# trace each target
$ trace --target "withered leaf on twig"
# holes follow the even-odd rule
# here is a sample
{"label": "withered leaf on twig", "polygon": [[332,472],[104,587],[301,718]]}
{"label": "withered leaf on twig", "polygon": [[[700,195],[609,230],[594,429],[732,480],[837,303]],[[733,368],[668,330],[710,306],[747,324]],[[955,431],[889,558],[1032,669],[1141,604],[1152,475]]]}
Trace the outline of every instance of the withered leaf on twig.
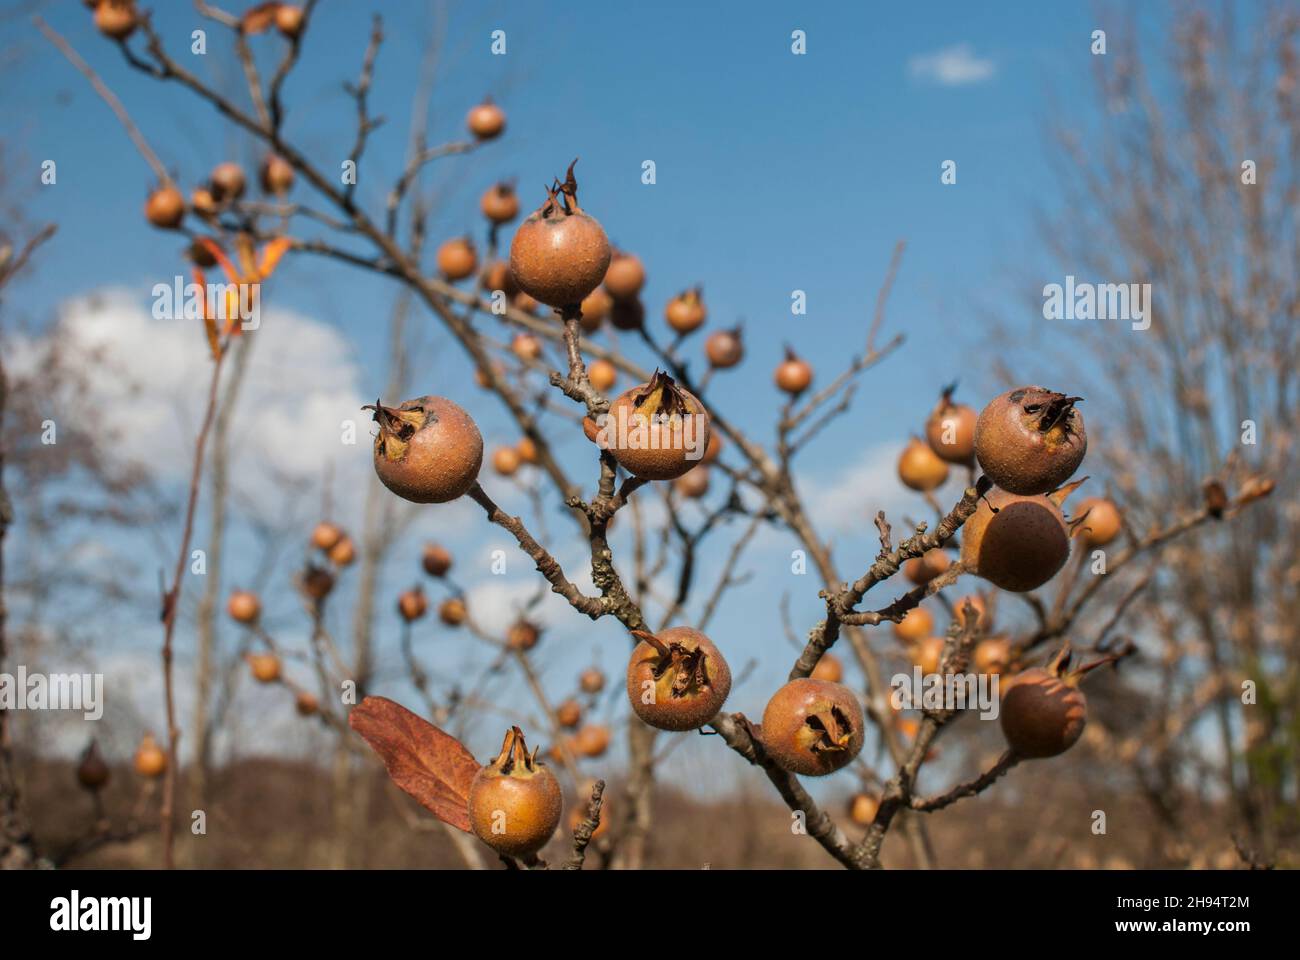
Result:
{"label": "withered leaf on twig", "polygon": [[350,712],[349,724],[382,759],[392,781],[442,820],[468,833],[471,825],[467,810],[469,787],[480,765],[461,743],[432,724],[393,701],[382,697],[369,696]]}
{"label": "withered leaf on twig", "polygon": [[240,26],[243,33],[250,35],[262,33],[268,29],[275,21],[276,14],[281,4],[278,0],[272,0],[272,2],[266,2],[249,9],[242,16]]}

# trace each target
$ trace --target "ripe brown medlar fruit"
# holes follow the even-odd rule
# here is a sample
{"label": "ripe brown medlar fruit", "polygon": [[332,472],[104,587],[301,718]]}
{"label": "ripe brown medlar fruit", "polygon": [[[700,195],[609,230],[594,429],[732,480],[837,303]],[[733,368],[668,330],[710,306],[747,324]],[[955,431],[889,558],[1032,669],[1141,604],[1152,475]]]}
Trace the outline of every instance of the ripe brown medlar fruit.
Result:
{"label": "ripe brown medlar fruit", "polygon": [[761,738],[765,750],[782,768],[794,773],[810,776],[823,776],[837,771],[853,760],[862,748],[864,737],[864,720],[861,707],[852,691],[843,685],[802,677],[789,682],[776,692],[765,708],[761,728]]}
{"label": "ripe brown medlar fruit", "polygon": [[1070,549],[1068,528],[1057,501],[1045,496],[1023,496],[996,489],[981,500],[975,512],[966,523],[962,532],[961,558],[965,570],[1011,592],[1026,592],[1040,587],[1054,576],[1066,562]]}
{"label": "ripe brown medlar fruit", "polygon": [[466,120],[467,127],[473,136],[480,140],[490,140],[500,135],[505,128],[506,118],[502,109],[493,102],[490,97],[485,97],[481,103],[471,108],[467,115]]}
{"label": "ripe brown medlar fruit", "polygon": [[611,312],[614,302],[612,298],[602,286],[596,286],[581,303],[581,325],[584,332],[590,334],[597,332]]}
{"label": "ripe brown medlar fruit", "polygon": [[1087,444],[1083,418],[1074,405],[1081,399],[1036,386],[1028,386],[1009,391],[993,399],[978,416],[975,433],[975,452],[981,468],[994,484],[1011,493],[1026,495],[1044,494],[1061,486],[1074,474],[1085,456]]}
{"label": "ripe brown medlar fruit", "polygon": [[597,724],[587,724],[579,729],[571,741],[571,747],[575,753],[590,758],[596,758],[602,756],[607,750],[611,741],[611,735],[609,729],[603,725]]}
{"label": "ripe brown medlar fruit", "polygon": [[707,446],[710,426],[709,416],[698,399],[677,384],[668,374],[657,370],[651,380],[621,394],[612,404],[602,425],[605,444],[618,462],[628,473],[646,480],[669,480],[681,476],[697,465]]}
{"label": "ripe brown medlar fruit", "polygon": [[363,408],[372,410],[380,431],[375,436],[374,461],[377,474],[387,488],[399,496],[414,503],[441,503],[456,499],[467,492],[476,482],[483,456],[483,441],[477,425],[463,409],[449,399],[428,395],[404,402],[397,408],[384,407],[380,402]]}
{"label": "ripe brown medlar fruit", "polygon": [[261,608],[260,599],[255,592],[243,590],[234,590],[229,596],[227,606],[227,612],[231,619],[240,624],[251,624],[256,622],[260,615]]}
{"label": "ripe brown medlar fruit", "polygon": [[642,330],[644,326],[645,311],[644,306],[639,298],[634,297],[624,300],[615,300],[610,312],[610,323],[616,329],[626,331],[633,331]]}
{"label": "ripe brown medlar fruit", "polygon": [[640,259],[634,255],[619,251],[614,251],[603,279],[605,291],[616,301],[628,301],[636,299],[646,280],[645,269]]}
{"label": "ripe brown medlar fruit", "polygon": [[610,261],[609,242],[601,225],[581,208],[577,199],[577,185],[573,173],[575,161],[570,166],[564,183],[548,189],[548,199],[518,227],[512,241],[510,253],[510,269],[521,289],[540,302],[557,309],[576,308],[601,283]]}
{"label": "ripe brown medlar fruit", "polygon": [[595,667],[586,668],[580,675],[579,680],[580,689],[585,693],[593,695],[602,691],[605,684],[605,677],[602,671]]}
{"label": "ripe brown medlar fruit", "polygon": [[719,457],[724,442],[718,432],[711,431],[708,442],[700,462],[706,465],[714,463]]}
{"label": "ripe brown medlar fruit", "polygon": [[519,332],[513,338],[511,344],[511,350],[518,358],[526,362],[540,359],[543,354],[543,345],[540,339],[531,333]]}
{"label": "ripe brown medlar fruit", "polygon": [[289,39],[296,38],[301,32],[304,19],[304,11],[300,6],[280,2],[275,11],[275,22],[277,30],[285,37]]}
{"label": "ripe brown medlar fruit", "polygon": [[459,597],[452,597],[444,601],[439,607],[439,618],[445,625],[454,627],[463,624],[467,618],[467,608],[464,600]]}
{"label": "ripe brown medlar fruit", "polygon": [[335,566],[340,568],[350,565],[355,561],[356,553],[355,545],[351,538],[344,534],[327,553],[328,560]]}
{"label": "ripe brown medlar fruit", "polygon": [[1084,500],[1078,505],[1077,514],[1080,523],[1079,534],[1080,538],[1087,548],[1091,549],[1109,544],[1118,536],[1123,522],[1121,513],[1113,502],[1104,498],[1092,497]]}
{"label": "ripe brown medlar fruit", "polygon": [[626,680],[628,696],[634,712],[645,723],[658,729],[677,731],[696,729],[709,722],[718,713],[730,692],[732,675],[726,661],[707,636],[691,628],[682,626],[664,629],[655,634],[644,631],[631,631],[639,641],[630,657]]}
{"label": "ripe brown medlar fruit", "polygon": [[471,238],[466,236],[449,239],[439,247],[436,256],[437,265],[444,278],[450,282],[460,281],[474,274],[477,269],[477,254]]}
{"label": "ripe brown medlar fruit", "polygon": [[879,798],[871,794],[859,792],[850,799],[848,806],[848,814],[853,823],[862,827],[870,826],[874,821],[879,808]]}
{"label": "ripe brown medlar fruit", "polygon": [[294,184],[295,172],[291,164],[282,157],[276,154],[268,154],[264,160],[259,173],[260,184],[263,192],[279,196],[287,194]]}
{"label": "ripe brown medlar fruit", "polygon": [[250,671],[255,680],[261,683],[272,683],[280,680],[282,669],[280,658],[272,653],[256,653],[246,656]]}
{"label": "ripe brown medlar fruit", "polygon": [[1078,740],[1086,724],[1087,712],[1086,698],[1078,686],[1081,673],[1066,673],[1058,656],[1047,668],[1031,668],[1016,675],[1001,696],[1000,721],[1004,735],[1011,750],[1016,756],[1027,759],[1052,757],[1063,753]]}
{"label": "ripe brown medlar fruit", "polygon": [[527,651],[533,649],[540,640],[540,630],[536,625],[526,620],[520,619],[510,626],[507,632],[507,644],[510,649],[518,651]]}
{"label": "ripe brown medlar fruit", "polygon": [[946,571],[951,563],[951,559],[945,550],[941,548],[932,548],[924,553],[919,557],[910,558],[903,564],[902,571],[907,579],[914,584],[919,585],[927,583]]}
{"label": "ripe brown medlar fruit", "polygon": [[947,481],[949,470],[948,465],[933,452],[928,445],[917,438],[913,437],[903,451],[898,462],[898,474],[905,487],[922,492],[929,492],[943,485]]}
{"label": "ripe brown medlar fruit", "polygon": [[774,374],[774,381],[778,388],[792,396],[797,396],[809,388],[813,379],[813,371],[811,365],[797,356],[791,347],[787,345],[785,349],[785,358],[777,367]]}
{"label": "ripe brown medlar fruit", "polygon": [[453,565],[453,558],[449,550],[438,544],[427,544],[424,549],[421,562],[426,573],[431,576],[440,578],[445,576]]}
{"label": "ripe brown medlar fruit", "polygon": [[217,201],[208,187],[199,186],[192,191],[190,205],[194,212],[206,218],[214,217],[220,211],[220,205]]}
{"label": "ripe brown medlar fruit", "polygon": [[562,795],[559,783],[544,763],[537,760],[536,750],[528,754],[522,730],[513,726],[507,733],[500,752],[496,758],[477,772],[470,786],[468,807],[473,833],[500,854],[513,857],[529,857],[545,846],[558,826],[562,811]]}
{"label": "ripe brown medlar fruit", "polygon": [[912,645],[909,651],[909,657],[913,665],[920,667],[923,675],[939,674],[946,640],[941,637],[927,637]]}
{"label": "ripe brown medlar fruit", "polygon": [[493,260],[484,271],[480,283],[483,290],[491,292],[500,291],[505,295],[507,301],[513,301],[520,291],[509,270],[508,264],[502,260]]}
{"label": "ripe brown medlar fruit", "polygon": [[726,369],[736,366],[743,360],[744,354],[742,327],[738,326],[732,329],[715,331],[705,340],[705,354],[711,366],[717,369]]}
{"label": "ripe brown medlar fruit", "polygon": [[512,447],[501,446],[494,450],[492,458],[493,467],[498,474],[508,477],[514,475],[521,466],[521,459],[516,449]]}
{"label": "ripe brown medlar fruit", "polygon": [[531,316],[535,316],[540,308],[539,302],[527,293],[520,291],[512,298],[512,305],[515,309]]}
{"label": "ripe brown medlar fruit", "polygon": [[176,229],[185,217],[185,202],[182,194],[174,185],[166,184],[151,192],[145,204],[145,215],[150,224],[161,229]]}
{"label": "ripe brown medlar fruit", "polygon": [[335,578],[332,572],[324,567],[309,564],[301,575],[300,584],[303,593],[309,598],[317,602],[324,600],[332,591],[335,584]]}
{"label": "ripe brown medlar fruit", "polygon": [[991,637],[976,643],[972,652],[972,664],[976,672],[989,675],[1001,674],[1010,667],[1012,655],[1012,645],[1009,637]]}
{"label": "ripe brown medlar fruit", "polygon": [[515,450],[521,461],[527,464],[538,464],[540,455],[536,444],[531,437],[524,436],[515,444]]}
{"label": "ripe brown medlar fruit", "polygon": [[929,610],[921,606],[917,606],[907,611],[901,620],[893,624],[893,631],[897,639],[907,644],[915,643],[932,634],[934,625],[933,617]]}
{"label": "ripe brown medlar fruit", "polygon": [[243,195],[246,185],[246,179],[243,169],[235,162],[223,162],[214,168],[209,178],[214,199],[221,203],[225,203],[238,198]]}
{"label": "ripe brown medlar fruit", "polygon": [[702,463],[699,463],[673,482],[674,489],[679,496],[688,499],[697,499],[706,495],[709,489],[710,476],[709,468]]}
{"label": "ripe brown medlar fruit", "polygon": [[137,25],[137,15],[134,5],[134,0],[99,0],[94,10],[94,22],[97,29],[104,35],[117,40],[124,40],[133,33]]}
{"label": "ripe brown medlar fruit", "polygon": [[343,530],[337,525],[330,522],[322,521],[314,527],[311,538],[312,547],[327,553],[337,545],[344,535]]}
{"label": "ripe brown medlar fruit", "polygon": [[139,775],[148,778],[155,778],[159,776],[166,770],[168,763],[167,755],[155,740],[151,733],[146,733],[142,739],[134,756],[134,768]]}
{"label": "ripe brown medlar fruit", "polygon": [[111,771],[101,754],[96,740],[92,739],[82,754],[76,773],[78,781],[83,788],[93,792],[100,790],[108,783]]}
{"label": "ripe brown medlar fruit", "polygon": [[592,362],[587,368],[588,378],[592,386],[602,393],[609,391],[617,381],[617,369],[611,362],[601,359]]}
{"label": "ripe brown medlar fruit", "polygon": [[707,312],[702,300],[702,287],[696,287],[681,293],[669,301],[665,309],[665,317],[668,324],[677,334],[684,335],[693,332],[706,322]]}
{"label": "ripe brown medlar fruit", "polygon": [[928,417],[925,426],[926,439],[933,452],[943,460],[949,463],[968,465],[973,462],[975,428],[978,415],[972,407],[952,401],[953,387],[948,387],[943,392],[939,401]]}
{"label": "ripe brown medlar fruit", "polygon": [[422,589],[417,586],[404,591],[399,594],[397,606],[400,616],[408,623],[415,622],[424,616],[428,607],[428,601]]}
{"label": "ripe brown medlar fruit", "polygon": [[839,684],[843,678],[843,667],[840,659],[830,652],[822,654],[810,675],[812,679],[821,680]]}
{"label": "ripe brown medlar fruit", "polygon": [[488,220],[497,225],[505,224],[515,219],[519,212],[519,201],[512,182],[499,182],[483,193],[480,203],[481,211]]}
{"label": "ripe brown medlar fruit", "polygon": [[314,695],[306,691],[299,691],[295,698],[295,708],[298,714],[304,717],[313,715],[317,713],[319,709],[319,701]]}
{"label": "ripe brown medlar fruit", "polygon": [[556,709],[556,722],[565,729],[574,729],[581,723],[583,712],[581,705],[575,699],[566,699],[559,704]]}

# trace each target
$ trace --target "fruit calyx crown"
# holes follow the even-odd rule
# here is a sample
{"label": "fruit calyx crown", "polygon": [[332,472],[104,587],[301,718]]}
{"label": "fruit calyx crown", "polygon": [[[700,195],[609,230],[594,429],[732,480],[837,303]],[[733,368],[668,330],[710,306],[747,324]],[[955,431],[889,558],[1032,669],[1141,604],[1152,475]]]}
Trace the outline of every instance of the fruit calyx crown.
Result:
{"label": "fruit calyx crown", "polygon": [[543,766],[537,759],[538,747],[529,753],[522,730],[517,726],[512,726],[506,733],[501,750],[495,759],[491,761],[490,766],[499,773],[506,776],[523,777],[531,776]]}
{"label": "fruit calyx crown", "polygon": [[657,657],[652,670],[652,675],[656,683],[672,672],[671,693],[672,697],[682,697],[692,691],[709,687],[711,682],[708,674],[707,655],[702,648],[689,649],[686,645],[676,641],[666,643],[648,631],[632,630],[632,636],[651,645],[656,651]]}
{"label": "fruit calyx crown", "polygon": [[374,405],[364,405],[361,409],[374,411],[373,420],[379,424],[380,431],[376,438],[376,448],[391,461],[403,459],[410,441],[416,432],[429,424],[437,421],[437,416],[431,409],[427,409],[417,401],[407,401],[397,408],[385,407],[378,398]]}
{"label": "fruit calyx crown", "polygon": [[1075,403],[1083,401],[1083,397],[1070,397],[1065,394],[1040,388],[1032,388],[1027,390],[1014,392],[1011,398],[1013,402],[1019,403],[1024,413],[1030,417],[1036,419],[1036,429],[1041,433],[1046,434],[1059,425],[1068,434],[1071,430],[1069,415]]}
{"label": "fruit calyx crown", "polygon": [[577,200],[577,185],[573,170],[579,158],[575,158],[568,168],[565,180],[561,183],[557,178],[551,186],[546,187],[548,199],[541,209],[540,214],[543,219],[549,219],[558,213],[569,216],[583,212]]}
{"label": "fruit calyx crown", "polygon": [[657,369],[648,383],[631,397],[635,412],[650,419],[658,415],[669,418],[692,413],[691,405],[685,393],[666,372]]}
{"label": "fruit calyx crown", "polygon": [[809,715],[804,724],[816,734],[810,749],[815,752],[839,752],[847,749],[853,734],[852,725],[847,715],[838,706],[831,704],[829,708]]}

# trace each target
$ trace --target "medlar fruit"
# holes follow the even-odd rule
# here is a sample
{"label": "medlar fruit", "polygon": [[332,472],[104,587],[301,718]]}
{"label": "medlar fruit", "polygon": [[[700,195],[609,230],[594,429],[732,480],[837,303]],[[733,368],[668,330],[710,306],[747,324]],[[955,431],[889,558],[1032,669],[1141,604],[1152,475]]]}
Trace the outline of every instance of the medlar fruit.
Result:
{"label": "medlar fruit", "polygon": [[645,723],[658,729],[676,731],[698,729],[715,717],[731,691],[731,674],[726,661],[707,636],[690,627],[671,627],[654,634],[643,631],[631,631],[639,640],[630,657],[626,680],[628,696],[634,712]]}
{"label": "medlar fruit", "polygon": [[540,640],[540,630],[536,625],[526,620],[521,619],[513,624],[507,631],[507,644],[511,649],[519,651],[527,651],[533,649]]}
{"label": "medlar fruit", "polygon": [[611,362],[601,359],[592,362],[587,368],[588,378],[593,387],[602,393],[609,391],[617,381],[617,369]]}
{"label": "medlar fruit", "polygon": [[559,704],[556,709],[556,722],[565,729],[574,729],[581,723],[583,712],[581,705],[576,700],[566,699]]}
{"label": "medlar fruit", "polygon": [[223,162],[214,168],[209,178],[212,186],[214,199],[224,203],[239,198],[244,193],[246,182],[244,171],[236,162]]}
{"label": "medlar fruit", "polygon": [[437,266],[445,279],[451,282],[462,280],[474,274],[477,268],[477,254],[471,238],[467,236],[450,239],[439,247],[436,256]]}
{"label": "medlar fruit", "polygon": [[554,188],[548,188],[548,200],[524,221],[515,232],[510,251],[510,269],[520,288],[540,302],[557,309],[576,307],[600,284],[610,263],[610,246],[603,228],[579,206],[572,163],[558,194]]}
{"label": "medlar fruit", "polygon": [[945,550],[941,548],[932,548],[924,553],[919,557],[910,558],[903,564],[902,571],[907,579],[918,586],[927,583],[947,570],[951,563],[951,559]]}
{"label": "medlar fruit", "polygon": [[498,136],[503,132],[506,122],[505,114],[500,107],[493,103],[490,97],[485,97],[483,102],[471,108],[466,117],[467,128],[478,140],[489,140]]}
{"label": "medlar fruit", "polygon": [[1072,476],[1083,460],[1087,447],[1083,418],[1075,407],[1081,397],[1071,397],[1036,385],[1009,391],[993,399],[980,414],[975,428],[975,452],[981,468],[992,482],[1007,492],[1025,495],[1044,494],[1061,486]]}
{"label": "medlar fruit", "polygon": [[666,306],[665,317],[668,324],[674,331],[681,335],[690,333],[702,326],[707,318],[707,312],[702,300],[702,288],[697,286],[674,297]]}
{"label": "medlar fruit", "polygon": [[1080,522],[1079,536],[1088,549],[1110,544],[1118,535],[1122,526],[1122,514],[1113,502],[1104,498],[1086,498],[1078,505],[1077,512]]}
{"label": "medlar fruit", "polygon": [[477,772],[470,786],[468,807],[473,833],[500,854],[515,857],[532,856],[549,841],[559,823],[562,811],[562,795],[559,783],[543,762],[537,760],[536,750],[528,754],[522,730],[513,726],[507,733],[500,752],[496,758]]}
{"label": "medlar fruit", "polygon": [[579,681],[580,689],[585,693],[594,695],[602,691],[605,684],[605,676],[598,668],[589,667],[580,674]]}
{"label": "medlar fruit", "polygon": [[445,625],[454,627],[463,624],[467,618],[467,608],[463,598],[453,597],[444,601],[439,608],[439,618]]}
{"label": "medlar fruit", "polygon": [[176,229],[183,220],[185,213],[185,204],[183,196],[177,188],[169,183],[150,193],[145,206],[145,215],[150,224],[161,229]]}
{"label": "medlar fruit", "polygon": [[159,776],[166,770],[168,763],[167,753],[158,745],[151,733],[145,733],[134,756],[134,768],[139,775],[148,778],[155,778]]}
{"label": "medlar fruit", "polygon": [[399,594],[397,606],[400,616],[408,623],[415,622],[424,616],[428,607],[428,601],[422,589],[418,587],[414,587]]}
{"label": "medlar fruit", "polygon": [[435,544],[428,544],[424,549],[421,562],[425,572],[431,576],[440,578],[445,576],[451,568],[453,563],[453,558],[451,554],[445,547]]}
{"label": "medlar fruit", "polygon": [[915,643],[932,634],[934,626],[933,617],[929,610],[921,606],[917,606],[907,611],[901,620],[894,623],[893,631],[898,640],[908,644]]}
{"label": "medlar fruit", "polygon": [[356,555],[355,545],[351,538],[344,534],[327,553],[327,559],[337,567],[344,567],[353,563]]}
{"label": "medlar fruit", "polygon": [[705,354],[711,366],[717,369],[725,369],[736,366],[743,360],[744,352],[741,326],[732,329],[716,331],[705,340]]}
{"label": "medlar fruit", "polygon": [[133,33],[137,25],[137,17],[133,0],[98,0],[93,17],[96,28],[104,35],[117,40],[124,40]]}
{"label": "medlar fruit", "polygon": [[100,753],[96,740],[92,739],[84,751],[77,769],[77,779],[81,786],[93,792],[102,789],[107,783],[110,777],[110,769]]}
{"label": "medlar fruit", "polygon": [[377,474],[386,487],[399,496],[416,503],[441,503],[456,499],[467,492],[475,483],[482,463],[483,441],[477,425],[463,409],[449,399],[428,395],[404,402],[397,408],[384,407],[380,402],[363,408],[372,410],[379,427],[374,446],[374,461]]}
{"label": "medlar fruit", "polygon": [[333,549],[344,536],[343,530],[336,524],[322,521],[314,527],[311,538],[312,546],[326,553]]}
{"label": "medlar fruit", "polygon": [[803,677],[789,682],[776,692],[765,708],[761,728],[761,739],[765,750],[779,766],[793,773],[810,776],[823,776],[837,771],[852,761],[860,751],[864,741],[864,716],[854,693],[843,685]]}
{"label": "medlar fruit", "polygon": [[703,405],[691,393],[680,387],[664,372],[657,370],[651,380],[625,392],[613,402],[601,426],[605,444],[620,465],[631,474],[646,480],[668,480],[677,478],[698,465],[708,442],[710,422]]}
{"label": "medlar fruit", "polygon": [[291,164],[282,157],[276,154],[268,154],[264,160],[259,175],[260,184],[263,192],[276,195],[284,195],[292,188],[295,178],[295,172]]}
{"label": "medlar fruit", "polygon": [[949,473],[948,465],[936,455],[929,445],[913,437],[903,451],[898,462],[898,474],[903,484],[911,489],[921,492],[929,492],[943,485],[947,480]]}
{"label": "medlar fruit", "polygon": [[774,376],[774,381],[778,388],[793,396],[799,395],[811,385],[813,378],[813,371],[811,365],[797,356],[788,344],[785,348],[785,358],[777,367]]}
{"label": "medlar fruit", "polygon": [[519,208],[519,201],[513,185],[508,182],[499,182],[483,193],[480,203],[481,209],[485,217],[493,223],[499,225],[507,223],[513,220],[518,216]]}
{"label": "medlar fruit", "polygon": [[251,673],[255,680],[261,683],[273,683],[280,679],[282,670],[280,658],[272,653],[262,653],[260,654],[249,654],[247,658]]}
{"label": "medlar fruit", "polygon": [[965,570],[1011,592],[1029,592],[1048,582],[1065,565],[1070,549],[1068,528],[1058,504],[1046,496],[1023,496],[996,489],[982,500],[962,530],[961,558]]}
{"label": "medlar fruit", "polygon": [[236,622],[245,625],[254,623],[259,619],[261,607],[258,595],[254,592],[242,590],[234,590],[229,596],[227,606],[228,615]]}
{"label": "medlar fruit", "polygon": [[843,667],[840,659],[830,652],[824,652],[810,675],[812,679],[821,680],[839,684],[843,677]]}
{"label": "medlar fruit", "polygon": [[682,497],[688,499],[699,499],[708,493],[710,478],[709,468],[701,462],[673,482],[674,489]]}
{"label": "medlar fruit", "polygon": [[646,278],[644,266],[637,256],[619,251],[614,251],[603,279],[605,289],[615,301],[627,301],[635,299],[644,285]]}
{"label": "medlar fruit", "polygon": [[1063,753],[1078,740],[1086,724],[1087,708],[1086,698],[1077,685],[1078,674],[1058,675],[1058,667],[1031,668],[1016,675],[1009,687],[1003,692],[1000,710],[1000,721],[1007,743],[1015,755],[1026,759],[1051,757]]}
{"label": "medlar fruit", "polygon": [[952,397],[953,387],[944,390],[938,403],[928,417],[925,427],[926,440],[934,453],[946,462],[964,465],[972,464],[974,455],[974,441],[977,413],[973,408],[967,405],[953,402]]}
{"label": "medlar fruit", "polygon": [[589,758],[601,757],[607,750],[611,741],[611,735],[608,728],[599,724],[589,724],[579,729],[571,741],[571,746],[574,752]]}
{"label": "medlar fruit", "polygon": [[602,286],[596,286],[581,303],[581,327],[585,333],[590,334],[597,332],[611,312],[614,302],[612,298]]}

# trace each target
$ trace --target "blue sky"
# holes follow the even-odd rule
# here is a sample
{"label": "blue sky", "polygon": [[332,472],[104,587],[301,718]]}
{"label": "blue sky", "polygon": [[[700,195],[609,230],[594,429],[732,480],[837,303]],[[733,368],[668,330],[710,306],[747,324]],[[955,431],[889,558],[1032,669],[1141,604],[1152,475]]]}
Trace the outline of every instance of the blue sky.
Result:
{"label": "blue sky", "polygon": [[[477,196],[498,177],[518,177],[525,210],[542,201],[541,188],[577,155],[582,201],[616,243],[643,256],[648,267],[647,311],[660,331],[663,303],[677,291],[702,282],[713,326],[745,317],[750,362],[714,382],[713,397],[759,439],[768,439],[779,400],[769,378],[787,340],[828,380],[859,345],[895,242],[907,242],[884,333],[906,333],[903,350],[864,379],[854,410],[827,431],[802,462],[806,485],[823,494],[859,475],[890,485],[889,466],[872,474],[868,453],[895,446],[920,425],[942,385],[960,377],[967,401],[980,404],[994,386],[990,366],[979,352],[985,310],[1015,325],[1036,320],[1015,284],[1024,265],[1042,258],[1032,214],[1055,207],[1056,180],[1044,153],[1043,121],[1092,109],[1090,31],[1122,31],[1083,3],[1027,3],[953,4],[464,4],[451,11],[433,99],[430,142],[461,138],[466,109],[489,92],[510,116],[507,134],[474,156],[441,160],[431,180],[447,188],[430,228],[435,239],[480,229]],[[9,321],[42,327],[62,303],[111,285],[146,302],[151,285],[181,270],[177,236],[150,229],[140,216],[150,172],[114,118],[81,76],[17,14],[4,28],[20,52],[0,85],[11,174],[30,221],[62,225],[31,279],[8,294]],[[219,159],[256,157],[248,142],[181,91],[130,72],[78,3],[37,5],[124,100],[158,154],[188,190]],[[323,2],[287,91],[288,135],[324,167],[336,169],[351,145],[354,113],[339,84],[356,76],[369,30],[370,3]],[[396,286],[340,264],[293,258],[274,278],[268,302],[337,330],[361,396],[374,397],[383,382],[384,330]],[[420,3],[386,3],[386,35],[372,93],[373,111],[386,117],[363,161],[358,197],[374,211],[403,163],[412,92],[434,20]],[[738,707],[755,714],[793,656],[775,625],[778,594],[792,590],[796,630],[802,634],[817,616],[816,583],[790,580],[787,546],[772,539],[751,561],[756,577],[724,611],[730,642],[764,660]],[[418,356],[419,390],[463,398],[490,441],[513,439],[498,408],[472,386],[462,355],[424,312],[415,313],[429,349]],[[246,104],[241,77],[223,37],[200,59],[184,52],[197,21],[188,2],[156,3],[155,22],[175,55]],[[862,490],[860,512],[837,538],[844,575],[856,576],[870,559],[874,534],[867,520],[877,505],[902,503],[920,520],[925,507],[892,486]],[[560,677],[588,660],[596,643],[618,631],[559,614],[553,633],[570,644],[547,668]],[[483,549],[495,536],[468,518],[443,536],[466,550]],[[44,159],[58,162],[57,186],[36,183]],[[570,444],[565,459],[589,484],[592,471]],[[253,42],[271,64],[281,41],[266,35]],[[506,30],[508,55],[490,54],[490,31]],[[808,315],[791,316],[790,295],[807,291]],[[807,55],[791,55],[791,32],[806,31]],[[957,184],[941,185],[940,165],[957,163]],[[657,184],[640,183],[644,160],[657,164]],[[552,535],[567,537],[572,531],[552,516]],[[457,656],[444,652],[435,661],[451,669]],[[926,58],[949,69],[925,73]]]}

